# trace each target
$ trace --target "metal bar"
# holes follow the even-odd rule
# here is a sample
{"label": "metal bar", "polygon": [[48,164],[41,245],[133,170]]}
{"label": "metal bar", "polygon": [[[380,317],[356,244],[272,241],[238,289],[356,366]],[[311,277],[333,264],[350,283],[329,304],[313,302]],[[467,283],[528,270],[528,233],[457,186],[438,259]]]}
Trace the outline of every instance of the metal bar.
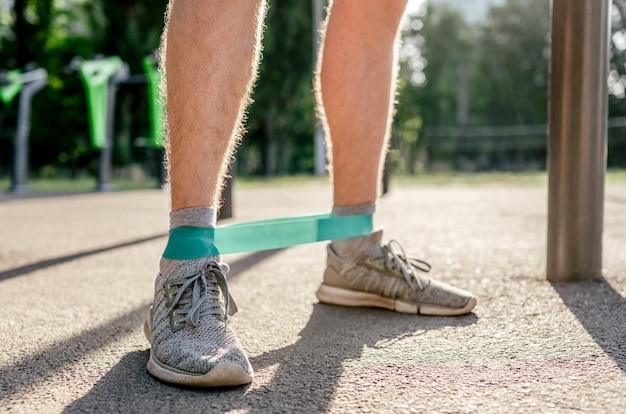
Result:
{"label": "metal bar", "polygon": [[480,126],[444,127],[429,127],[427,126],[423,128],[423,134],[432,137],[441,137],[460,136],[464,138],[478,138],[508,136],[523,136],[545,134],[547,133],[547,124],[529,124],[527,125],[493,126]]}
{"label": "metal bar", "polygon": [[601,277],[602,267],[602,241],[604,186],[606,167],[608,102],[607,90],[610,0],[552,0],[552,41],[548,155],[549,187],[547,261],[547,278],[551,281],[566,281]]}
{"label": "metal bar", "polygon": [[225,180],[225,184],[222,190],[221,199],[222,197],[222,204],[220,207],[218,217],[220,219],[225,219],[232,218],[234,213],[233,188],[235,180],[236,168],[236,160],[235,160],[229,164],[228,172]]}
{"label": "metal bar", "polygon": [[[314,171],[316,175],[324,175],[326,172],[327,159],[326,158],[326,149],[324,133],[320,120],[316,118],[314,133]],[[321,41],[321,25],[324,19],[324,9],[326,1],[324,0],[312,0],[313,30],[313,65],[315,66],[317,63],[319,48]]]}
{"label": "metal bar", "polygon": [[96,190],[102,192],[112,191],[114,188],[111,182],[111,166],[112,162],[115,121],[116,95],[119,88],[119,84],[126,80],[129,76],[129,68],[125,63],[109,78],[109,87],[107,91],[107,123],[105,143],[101,149],[100,154],[98,178]]}
{"label": "metal bar", "polygon": [[27,181],[28,179],[29,138],[31,127],[31,119],[32,97],[47,84],[47,71],[44,69],[38,69],[21,75],[24,85],[20,93],[18,117],[14,147],[14,159],[11,192],[18,194],[28,193]]}

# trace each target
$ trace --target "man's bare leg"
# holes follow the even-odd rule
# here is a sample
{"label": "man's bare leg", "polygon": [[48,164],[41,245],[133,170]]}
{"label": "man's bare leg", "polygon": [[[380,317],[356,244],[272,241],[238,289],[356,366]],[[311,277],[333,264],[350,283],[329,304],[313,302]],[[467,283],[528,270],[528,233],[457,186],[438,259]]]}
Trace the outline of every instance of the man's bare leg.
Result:
{"label": "man's bare leg", "polygon": [[396,80],[396,48],[398,29],[406,4],[406,0],[368,1],[351,0],[335,0],[332,4],[324,44],[321,64],[319,70],[321,95],[326,121],[325,131],[332,149],[332,176],[334,187],[334,205],[340,207],[375,202],[377,198],[379,178],[388,138],[392,115]]}
{"label": "man's bare leg", "polygon": [[262,21],[265,4],[264,0],[236,2],[215,0],[172,0],[162,53],[165,57],[168,135],[168,155],[171,192],[170,234],[155,284],[155,294],[146,333],[151,345],[148,371],[163,381],[190,386],[229,386],[252,382],[253,370],[234,332],[228,324],[228,314],[234,312],[225,277],[228,268],[212,248],[211,228],[215,227],[217,210],[224,176],[232,151],[241,132],[241,124],[257,69]]}
{"label": "man's bare leg", "polygon": [[217,206],[220,200],[220,193],[231,152],[241,132],[241,123],[248,98],[257,70],[263,11],[262,0],[238,2],[214,0],[175,0],[171,9],[165,45],[167,94],[167,112],[169,144],[169,169],[172,197],[172,210],[201,206]]}
{"label": "man's bare leg", "polygon": [[[331,150],[334,197],[333,215],[370,214],[374,212],[392,118],[397,69],[396,58],[398,29],[406,4],[405,0],[370,1],[352,0],[333,0],[323,48],[322,61],[318,63],[318,100],[323,106],[319,111],[325,115],[325,130]],[[476,298],[470,293],[438,281],[421,276],[420,271],[429,271],[430,265],[408,258],[397,243],[382,244],[382,230],[368,236],[334,241],[328,246],[328,259],[323,283],[316,294],[320,301],[342,306],[375,306],[406,313],[437,315],[460,315],[470,312],[476,304]]]}

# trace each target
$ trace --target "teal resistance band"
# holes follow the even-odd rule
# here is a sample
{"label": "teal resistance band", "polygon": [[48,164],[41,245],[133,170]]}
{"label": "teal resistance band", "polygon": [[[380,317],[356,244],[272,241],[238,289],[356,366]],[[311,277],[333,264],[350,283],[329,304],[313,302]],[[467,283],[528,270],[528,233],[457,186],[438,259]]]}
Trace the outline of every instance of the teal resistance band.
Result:
{"label": "teal resistance band", "polygon": [[183,260],[240,252],[268,250],[321,241],[369,235],[372,231],[372,215],[359,215],[332,217],[328,214],[324,214],[257,221],[213,228],[179,227],[172,229],[169,234],[169,239],[163,257],[168,259]]}

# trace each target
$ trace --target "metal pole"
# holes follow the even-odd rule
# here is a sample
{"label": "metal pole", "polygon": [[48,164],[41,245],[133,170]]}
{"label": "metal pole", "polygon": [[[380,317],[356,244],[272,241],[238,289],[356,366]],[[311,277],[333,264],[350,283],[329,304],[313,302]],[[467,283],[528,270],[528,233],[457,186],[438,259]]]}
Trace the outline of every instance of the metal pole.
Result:
{"label": "metal pole", "polygon": [[12,181],[11,192],[18,194],[28,193],[27,183],[28,175],[28,144],[31,126],[31,117],[32,97],[47,84],[47,71],[44,69],[36,69],[22,75],[22,81],[25,84],[20,92],[18,116],[15,140],[14,143],[14,159]]}
{"label": "metal pole", "polygon": [[114,188],[111,182],[111,169],[113,144],[115,121],[115,104],[117,91],[120,83],[129,78],[129,69],[125,62],[109,80],[109,87],[107,93],[107,124],[105,141],[100,153],[99,169],[97,187],[97,191],[103,192],[112,191]]}
{"label": "metal pole", "polygon": [[233,188],[235,179],[236,167],[236,160],[229,165],[227,177],[225,179],[225,184],[222,190],[222,204],[220,207],[218,217],[220,219],[225,219],[233,217]]}
{"label": "metal pole", "polygon": [[[326,148],[323,128],[322,128],[320,119],[316,119],[314,134],[314,169],[316,175],[322,175],[326,173]],[[324,8],[325,0],[312,0],[313,26],[313,61],[315,66],[316,64],[321,41],[320,30],[320,26],[324,18]]]}
{"label": "metal pole", "polygon": [[549,114],[550,120],[548,153],[549,187],[547,266],[547,279],[552,281],[601,278],[602,266],[602,243],[604,180],[606,170],[608,95],[607,91],[610,0],[552,0],[552,38],[550,104]]}

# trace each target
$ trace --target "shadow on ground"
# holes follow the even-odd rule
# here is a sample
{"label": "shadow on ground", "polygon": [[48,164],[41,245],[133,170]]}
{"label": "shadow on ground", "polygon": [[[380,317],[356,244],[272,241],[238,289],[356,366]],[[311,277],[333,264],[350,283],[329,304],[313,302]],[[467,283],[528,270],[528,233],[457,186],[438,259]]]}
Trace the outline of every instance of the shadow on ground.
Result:
{"label": "shadow on ground", "polygon": [[[60,341],[32,355],[26,357],[10,365],[0,367],[0,401],[10,398],[28,388],[34,386],[38,386],[87,355],[92,352],[105,347],[142,327],[148,314],[150,303],[145,302],[104,324],[86,330],[65,340]],[[5,271],[0,273],[0,281],[24,275],[37,270],[94,255],[160,238],[162,234],[145,238],[50,259]],[[273,250],[253,253],[233,262],[231,268],[239,272],[276,254],[280,250]],[[147,358],[141,364],[146,365]],[[147,292],[148,298],[152,294]]]}
{"label": "shadow on ground", "polygon": [[[477,317],[473,314],[455,318],[439,317],[419,317],[372,309],[345,308],[316,304],[309,320],[295,342],[254,357],[251,362],[257,371],[256,379],[251,385],[229,389],[199,390],[176,387],[159,382],[146,372],[149,350],[133,351],[123,356],[118,363],[103,376],[88,393],[65,408],[66,413],[85,412],[192,412],[240,410],[255,413],[263,413],[272,411],[325,412],[332,401],[345,369],[345,364],[361,358],[364,349],[385,347],[404,338],[447,327],[463,327],[476,323]],[[71,367],[92,352],[103,348],[140,329],[147,314],[148,303],[139,303],[135,308],[102,325],[92,328],[0,369],[0,400],[9,399],[32,387],[44,386],[46,380],[57,375],[84,375]],[[1,273],[4,279],[16,277],[38,269],[162,237],[160,235],[48,260]],[[247,268],[276,254],[280,250],[252,253],[230,264],[234,274],[240,274]]]}
{"label": "shadow on ground", "polygon": [[49,378],[65,369],[69,365],[74,363],[93,351],[104,347],[127,335],[142,325],[147,313],[148,303],[144,303],[129,312],[122,315],[104,325],[89,329],[64,341],[59,342],[33,355],[27,357],[12,365],[0,368],[0,401],[11,398],[32,386],[40,386]]}
{"label": "shadow on ground", "polygon": [[0,282],[9,279],[27,274],[50,267],[58,265],[91,256],[148,242],[158,239],[167,237],[166,234],[159,234],[102,247],[83,251],[71,254],[43,260],[33,263],[15,268],[10,269],[0,272]]}
{"label": "shadow on ground", "polygon": [[598,345],[603,349],[606,354],[612,358],[620,369],[626,373],[626,300],[604,279],[595,281],[575,282],[553,282],[552,286],[569,309]]}
{"label": "shadow on ground", "polygon": [[136,351],[127,355],[100,380],[88,394],[66,407],[64,413],[93,412],[219,412],[238,410],[254,413],[279,412],[326,412],[332,399],[344,369],[344,362],[360,358],[365,347],[378,347],[411,335],[420,335],[427,331],[452,326],[462,327],[474,324],[478,318],[473,314],[457,318],[433,317],[418,317],[371,309],[343,308],[316,304],[310,319],[295,343],[254,357],[251,361],[258,374],[251,385],[229,389],[198,390],[169,386],[149,376],[145,368],[149,351]]}

